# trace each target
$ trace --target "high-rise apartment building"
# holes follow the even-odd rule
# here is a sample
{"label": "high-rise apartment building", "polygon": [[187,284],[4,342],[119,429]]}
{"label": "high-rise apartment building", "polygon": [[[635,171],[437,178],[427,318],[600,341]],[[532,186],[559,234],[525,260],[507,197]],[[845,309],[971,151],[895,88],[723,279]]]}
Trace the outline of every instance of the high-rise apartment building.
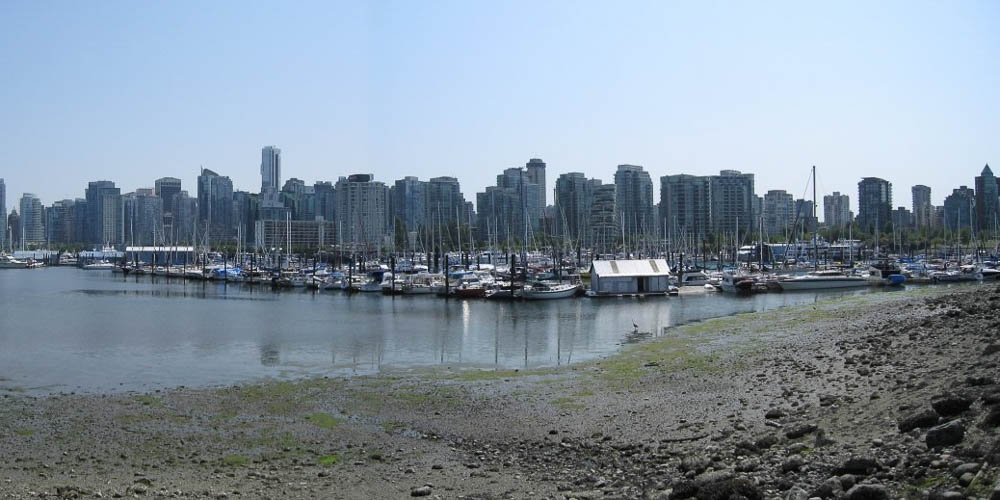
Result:
{"label": "high-rise apartment building", "polygon": [[934,219],[935,208],[931,203],[931,188],[923,185],[915,185],[911,187],[912,203],[912,211],[914,222],[914,226],[918,229],[930,227],[934,226]]}
{"label": "high-rise apartment building", "polygon": [[590,241],[590,229],[589,224],[591,206],[593,202],[593,189],[601,184],[599,180],[588,180],[583,173],[573,172],[560,175],[555,182],[554,216],[554,224],[555,234],[566,240],[570,240],[582,244]]}
{"label": "high-rise apartment building", "polygon": [[797,227],[802,230],[809,232],[814,231],[818,226],[818,220],[816,216],[815,204],[810,200],[800,199],[796,199],[794,203],[794,218],[797,222]]}
{"label": "high-rise apartment building", "polygon": [[[174,203],[175,207],[173,236],[179,244],[192,244],[203,239],[204,232],[204,228],[198,228],[198,218],[199,214],[198,199],[189,196],[187,191],[183,190],[175,196]],[[196,234],[196,229],[199,229],[200,236]]]}
{"label": "high-rise apartment building", "polygon": [[46,243],[42,204],[39,198],[35,195],[31,193],[24,193],[19,202],[22,243],[22,247],[26,248],[31,246],[40,247]]}
{"label": "high-rise apartment building", "polygon": [[527,176],[527,182],[539,186],[541,193],[539,203],[543,209],[547,204],[546,175],[546,165],[543,160],[536,158],[532,158],[527,162],[525,167]]}
{"label": "high-rise apartment building", "polygon": [[390,190],[390,201],[393,218],[404,224],[407,231],[415,231],[424,225],[427,209],[426,205],[427,199],[427,183],[419,180],[416,176],[408,176],[402,179],[396,180]]}
{"label": "high-rise apartment building", "polygon": [[125,224],[125,244],[141,246],[165,245],[174,242],[171,236],[165,233],[163,221],[164,217],[164,201],[150,189],[138,189],[133,193],[123,195],[124,218]]}
{"label": "high-rise apartment building", "polygon": [[388,189],[383,182],[375,181],[373,174],[355,174],[338,180],[336,184],[336,196],[338,223],[338,241],[350,249],[360,251],[371,251],[380,247],[384,236],[388,234]]}
{"label": "high-rise apartment building", "polygon": [[336,221],[336,198],[334,185],[330,182],[326,181],[319,181],[314,184],[313,188],[316,198],[316,214],[317,218],[321,217],[326,221]]}
{"label": "high-rise apartment building", "polygon": [[859,195],[859,201],[858,224],[862,230],[871,231],[884,228],[890,224],[890,213],[892,209],[892,184],[883,179],[872,177],[865,177],[858,183]]}
{"label": "high-rise apartment building", "polygon": [[620,236],[616,206],[616,197],[617,187],[613,184],[593,184],[592,188],[593,192],[593,201],[590,207],[589,220],[591,231],[591,247],[602,253],[607,253],[617,247],[620,241]]}
{"label": "high-rise apartment building", "polygon": [[7,218],[7,224],[9,232],[9,242],[8,247],[11,248],[16,249],[20,248],[21,242],[21,227],[20,218],[18,214],[17,209],[13,209]]}
{"label": "high-rise apartment building", "polygon": [[971,228],[974,220],[976,194],[974,190],[962,185],[960,188],[953,190],[952,194],[946,197],[944,203],[943,226],[947,231],[952,231]]}
{"label": "high-rise apartment building", "polygon": [[913,216],[912,212],[904,207],[898,207],[892,211],[890,216],[892,225],[895,231],[900,231],[912,228],[913,226]]}
{"label": "high-rise apartment building", "polygon": [[207,230],[210,243],[215,245],[233,243],[233,185],[231,179],[226,176],[221,176],[209,169],[202,169],[198,179],[198,241],[203,241]]}
{"label": "high-rise apartment building", "polygon": [[783,190],[770,190],[763,196],[763,225],[765,236],[771,239],[790,237],[795,223],[795,208],[794,199],[792,195]]}
{"label": "high-rise apartment building", "polygon": [[1000,225],[1000,193],[998,193],[998,181],[987,163],[980,175],[975,178],[975,187],[976,201],[975,205],[976,223],[979,229],[987,229],[993,231]]}
{"label": "high-rise apartment building", "polygon": [[701,240],[712,232],[711,215],[712,181],[710,177],[684,174],[661,176],[660,197],[659,203],[661,231],[665,231],[666,236],[675,246],[683,240],[696,241]]}
{"label": "high-rise apartment building", "polygon": [[[542,229],[544,193],[541,186],[530,181],[526,168],[507,168],[497,178],[496,186],[488,186],[484,192],[477,193],[478,220],[477,226],[481,239],[493,241],[523,240],[526,231],[530,240]],[[538,173],[536,166],[536,178]]]}
{"label": "high-rise apartment building", "polygon": [[45,219],[46,239],[49,245],[59,245],[73,243],[77,241],[74,233],[74,200],[68,199],[53,202],[53,203],[45,212]]}
{"label": "high-rise apartment building", "polygon": [[174,233],[173,224],[173,219],[175,210],[174,205],[176,196],[182,189],[182,183],[180,179],[169,177],[165,177],[156,180],[154,186],[154,194],[162,199],[163,209],[163,227],[165,234],[170,235]]}
{"label": "high-rise apartment building", "polygon": [[86,228],[88,235],[86,242],[95,245],[118,245],[124,242],[123,235],[124,216],[121,192],[112,181],[95,181],[89,183],[86,190],[87,210],[87,217]]}
{"label": "high-rise apartment building", "polygon": [[710,177],[710,214],[712,226],[711,230],[718,234],[735,234],[738,230],[741,235],[758,226],[754,221],[754,203],[755,199],[754,184],[754,174],[745,173],[735,170],[722,170],[719,175]]}
{"label": "high-rise apartment building", "polygon": [[840,228],[849,225],[852,221],[849,195],[834,192],[830,195],[825,195],[823,199],[824,207],[824,224],[829,228]]}
{"label": "high-rise apartment building", "polygon": [[[439,216],[439,220],[450,221],[460,220],[462,224],[468,224],[471,211],[467,209],[465,199],[460,189],[460,183],[456,177],[442,176],[430,179],[426,184],[426,199],[425,203],[426,211],[423,219],[432,223]],[[541,176],[544,183],[544,170]]]}
{"label": "high-rise apartment building", "polygon": [[615,176],[617,214],[626,232],[630,237],[639,236],[655,236],[657,230],[653,210],[653,187],[650,175],[640,166],[623,164],[618,166]]}
{"label": "high-rise apartment building", "polygon": [[262,157],[260,170],[262,179],[261,188],[261,194],[270,195],[274,196],[274,201],[281,186],[281,150],[273,146],[267,146],[262,148]]}

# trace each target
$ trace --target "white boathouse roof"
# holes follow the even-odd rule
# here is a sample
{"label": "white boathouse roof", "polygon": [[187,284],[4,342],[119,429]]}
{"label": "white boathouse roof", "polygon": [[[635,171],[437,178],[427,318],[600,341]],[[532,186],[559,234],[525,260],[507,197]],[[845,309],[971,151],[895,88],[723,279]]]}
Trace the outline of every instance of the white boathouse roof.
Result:
{"label": "white boathouse roof", "polygon": [[625,277],[648,276],[670,276],[670,268],[665,259],[639,259],[635,260],[596,260],[592,262],[593,272],[602,277]]}

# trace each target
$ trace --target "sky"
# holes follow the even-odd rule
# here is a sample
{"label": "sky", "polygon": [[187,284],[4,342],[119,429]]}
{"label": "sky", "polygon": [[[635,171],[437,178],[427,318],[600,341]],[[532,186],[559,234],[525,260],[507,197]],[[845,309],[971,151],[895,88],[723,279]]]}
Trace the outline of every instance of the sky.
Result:
{"label": "sky", "polygon": [[929,185],[935,205],[960,184],[971,186],[986,162],[1000,168],[1000,31],[1000,3],[988,1],[703,2],[574,0],[315,2],[192,1],[98,2],[7,0],[0,3],[0,147],[4,154],[0,176],[6,180],[8,212],[23,192],[37,193],[44,203],[83,196],[87,181],[113,179],[126,193],[164,176],[179,177],[193,196],[200,166],[231,177],[237,190],[260,190],[260,147],[274,144],[282,149],[282,177],[330,181],[352,173],[371,173],[388,184],[405,176],[456,176],[470,201],[502,171],[536,157],[546,160],[549,194],[559,173],[579,172],[611,182],[617,164],[642,164],[652,175],[658,198],[659,176],[682,173],[708,176],[726,168],[755,173],[758,196],[777,188],[805,198],[810,166],[816,165],[819,197],[834,191],[849,194],[856,212],[858,179],[869,175],[892,181],[894,205],[910,207],[910,185]]}

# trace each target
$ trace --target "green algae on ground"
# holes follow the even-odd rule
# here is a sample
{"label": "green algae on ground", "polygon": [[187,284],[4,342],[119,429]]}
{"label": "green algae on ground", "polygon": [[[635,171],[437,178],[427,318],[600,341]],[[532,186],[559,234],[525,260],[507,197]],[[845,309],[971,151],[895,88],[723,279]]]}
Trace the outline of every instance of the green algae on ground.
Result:
{"label": "green algae on ground", "polygon": [[327,466],[337,464],[341,460],[339,456],[335,454],[327,455],[321,457],[317,459],[317,465],[323,465]]}
{"label": "green algae on ground", "polygon": [[326,429],[333,429],[339,426],[341,424],[341,420],[329,414],[323,413],[314,413],[305,417],[307,421],[318,427]]}
{"label": "green algae on ground", "polygon": [[246,466],[249,462],[249,458],[244,455],[235,454],[231,454],[223,457],[221,462],[225,465],[230,466]]}

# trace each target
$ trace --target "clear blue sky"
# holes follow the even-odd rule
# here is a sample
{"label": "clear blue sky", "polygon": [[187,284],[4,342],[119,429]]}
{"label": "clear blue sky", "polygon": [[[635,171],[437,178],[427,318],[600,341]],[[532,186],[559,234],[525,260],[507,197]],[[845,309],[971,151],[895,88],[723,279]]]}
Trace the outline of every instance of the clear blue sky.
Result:
{"label": "clear blue sky", "polygon": [[354,172],[370,172],[388,183],[405,175],[458,177],[469,200],[503,169],[539,156],[547,162],[550,189],[559,173],[578,171],[610,181],[617,163],[643,164],[654,178],[674,173],[709,174],[733,168],[757,174],[757,193],[783,188],[801,197],[811,164],[818,165],[820,196],[839,189],[856,203],[858,179],[877,175],[893,182],[895,204],[909,206],[911,184],[931,185],[936,205],[954,186],[970,184],[987,161],[1000,168],[1000,22],[1000,3],[988,1],[924,2],[782,2],[412,1],[360,3],[310,2],[76,2],[7,0],[0,3],[0,111],[0,144],[4,153],[0,174],[8,183],[8,211],[23,191],[39,193],[44,203],[81,195],[88,180],[111,179],[128,192],[163,176],[179,176],[192,194],[199,164],[233,178],[236,188],[258,191],[260,148],[271,143],[283,149],[283,177],[329,181]]}

